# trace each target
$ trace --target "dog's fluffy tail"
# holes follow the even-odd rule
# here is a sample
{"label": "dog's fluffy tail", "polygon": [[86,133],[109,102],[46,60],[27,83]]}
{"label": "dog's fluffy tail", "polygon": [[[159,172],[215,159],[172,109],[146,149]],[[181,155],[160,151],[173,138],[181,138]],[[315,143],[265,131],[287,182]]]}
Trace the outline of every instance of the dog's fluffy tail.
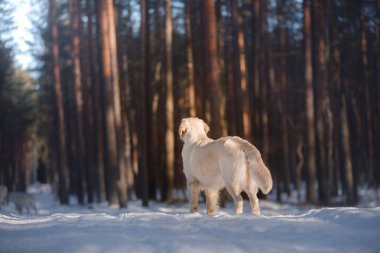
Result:
{"label": "dog's fluffy tail", "polygon": [[253,145],[247,141],[244,141],[244,150],[247,160],[248,170],[252,173],[256,183],[258,184],[258,186],[263,193],[266,194],[270,192],[272,188],[273,184],[271,174],[269,170],[266,166],[263,161],[260,153],[258,149]]}

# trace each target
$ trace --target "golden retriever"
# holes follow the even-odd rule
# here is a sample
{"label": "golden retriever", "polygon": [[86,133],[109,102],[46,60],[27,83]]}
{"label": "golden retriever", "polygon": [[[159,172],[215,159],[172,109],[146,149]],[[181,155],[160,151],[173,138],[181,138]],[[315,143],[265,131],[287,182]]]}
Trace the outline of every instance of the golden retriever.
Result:
{"label": "golden retriever", "polygon": [[251,210],[253,214],[260,215],[259,202],[257,196],[258,188],[266,195],[272,188],[273,183],[270,172],[265,165],[257,148],[249,142],[238,137],[226,137],[214,140],[207,137],[207,133],[209,129],[208,125],[202,120],[198,118],[188,118],[182,119],[179,129],[179,136],[184,143],[182,153],[184,173],[186,177],[188,190],[190,197],[190,212],[199,212],[198,203],[199,192],[204,190],[206,198],[207,214],[212,215],[217,214],[219,191],[225,187],[234,200],[235,206],[235,214],[243,213],[243,199],[240,194],[244,190],[250,198]]}

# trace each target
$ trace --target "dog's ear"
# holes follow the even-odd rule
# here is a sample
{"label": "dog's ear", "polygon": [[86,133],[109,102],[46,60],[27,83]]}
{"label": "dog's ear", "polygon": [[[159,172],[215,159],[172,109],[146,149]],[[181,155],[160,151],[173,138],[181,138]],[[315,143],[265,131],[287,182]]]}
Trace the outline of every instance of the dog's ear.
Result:
{"label": "dog's ear", "polygon": [[204,130],[206,134],[208,133],[210,129],[208,125],[203,121]]}
{"label": "dog's ear", "polygon": [[184,137],[187,132],[188,132],[190,128],[190,124],[187,119],[182,119],[181,123],[179,127],[179,135],[181,140],[183,140]]}

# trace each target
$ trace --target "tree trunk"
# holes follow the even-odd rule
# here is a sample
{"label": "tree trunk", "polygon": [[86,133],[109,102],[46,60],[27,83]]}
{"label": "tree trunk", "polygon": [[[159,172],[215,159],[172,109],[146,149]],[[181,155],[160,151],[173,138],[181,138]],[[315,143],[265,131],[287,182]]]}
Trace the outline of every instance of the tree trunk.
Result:
{"label": "tree trunk", "polygon": [[118,200],[116,186],[116,179],[119,166],[118,148],[117,141],[117,135],[115,109],[115,103],[113,102],[115,98],[114,89],[118,79],[118,76],[114,76],[115,74],[114,66],[111,47],[114,47],[113,43],[110,38],[110,34],[114,31],[109,23],[110,19],[109,15],[111,15],[109,8],[110,4],[112,6],[109,2],[111,0],[103,1],[98,0],[99,10],[98,19],[100,24],[100,28],[102,69],[104,96],[105,124],[106,135],[105,136],[105,152],[107,187],[107,198],[110,204],[117,204]]}
{"label": "tree trunk", "polygon": [[80,5],[77,0],[69,0],[69,7],[71,35],[71,55],[74,91],[75,121],[75,131],[74,135],[77,146],[76,153],[76,159],[77,185],[77,195],[79,204],[84,204],[84,178],[83,174],[85,169],[84,166],[84,157],[85,149],[84,140],[83,133],[84,135],[83,120],[83,100],[82,81],[80,63]]}
{"label": "tree trunk", "polygon": [[304,75],[305,81],[306,115],[307,155],[307,201],[311,203],[315,203],[317,199],[316,198],[316,188],[315,190],[316,183],[315,179],[316,173],[315,141],[314,110],[313,76],[312,59],[312,51],[311,28],[311,14],[310,5],[308,0],[303,0],[304,20],[304,36],[305,58],[305,77]]}
{"label": "tree trunk", "polygon": [[288,114],[287,107],[288,103],[287,98],[288,89],[287,70],[287,61],[286,38],[286,31],[283,5],[281,0],[277,2],[280,31],[279,37],[280,49],[279,77],[280,76],[279,84],[280,88],[279,91],[279,95],[277,98],[280,102],[279,110],[281,121],[281,134],[282,150],[282,154],[283,168],[280,169],[282,172],[284,190],[290,197],[290,190],[289,155],[289,151],[288,128],[287,120]]}
{"label": "tree trunk", "polygon": [[333,138],[333,128],[330,95],[328,91],[327,66],[328,62],[327,55],[327,42],[325,30],[326,23],[325,22],[325,6],[313,0],[315,27],[315,31],[318,45],[317,56],[317,62],[318,64],[316,85],[315,89],[317,93],[316,100],[316,124],[318,156],[318,173],[319,189],[318,187],[319,198],[323,203],[327,203],[329,200],[330,185],[329,178],[329,173],[332,169],[333,151],[333,146],[332,142]]}
{"label": "tree trunk", "polygon": [[[94,156],[93,154],[95,169],[94,168],[95,180],[95,189],[97,197],[97,201],[100,203],[106,201],[106,191],[104,169],[104,149],[103,122],[104,114],[101,103],[104,100],[102,96],[103,93],[99,78],[101,66],[101,63],[96,65],[95,61],[98,57],[100,45],[100,36],[97,36],[96,44],[93,43],[94,40],[92,34],[94,33],[93,28],[93,17],[91,5],[92,0],[86,0],[87,6],[88,28],[88,40],[89,60],[92,85],[92,91],[93,105],[92,109],[94,134]],[[100,35],[99,23],[98,21],[96,28],[96,35]],[[94,10],[97,14],[99,8],[98,3],[96,1]]]}
{"label": "tree trunk", "polygon": [[[246,82],[244,76],[244,85],[243,82],[242,75],[246,73],[242,71],[241,64],[245,64],[245,61],[241,62],[240,50],[243,49],[243,60],[244,58],[244,48],[239,48],[241,42],[244,46],[244,38],[241,38],[241,27],[239,10],[237,5],[237,1],[233,0],[230,1],[232,16],[231,14],[232,28],[232,46],[233,50],[232,57],[232,71],[234,84],[233,85],[234,89],[233,92],[235,104],[235,113],[234,111],[236,126],[236,134],[241,137],[247,139],[247,135],[250,131],[249,120],[249,114],[247,110],[243,112],[243,99],[246,101],[246,97],[243,97],[243,91],[246,95]],[[242,68],[245,69],[245,66]],[[246,106],[244,109],[247,109]]]}
{"label": "tree trunk", "polygon": [[368,172],[367,179],[370,185],[374,184],[374,157],[373,140],[372,117],[370,96],[369,81],[369,71],[367,51],[368,51],[367,46],[367,37],[365,29],[365,13],[364,7],[365,1],[361,0],[360,20],[361,48],[362,77],[364,88],[364,97],[365,119],[366,119],[365,123],[366,135],[367,139],[368,165]]}
{"label": "tree trunk", "polygon": [[126,129],[123,129],[122,117],[121,98],[119,72],[117,56],[117,46],[116,33],[115,16],[113,2],[112,0],[107,0],[107,6],[106,4],[109,28],[108,29],[108,35],[110,42],[110,52],[112,68],[112,81],[113,97],[111,101],[113,101],[113,107],[115,118],[116,149],[116,156],[118,160],[116,164],[117,165],[115,173],[116,178],[115,179],[117,187],[119,203],[120,208],[124,208],[127,207],[127,176],[126,178],[128,167],[127,169],[126,148]]}
{"label": "tree trunk", "polygon": [[254,64],[253,62],[254,67],[253,72],[253,86],[250,92],[251,102],[250,106],[251,110],[251,125],[250,123],[251,129],[251,137],[255,144],[261,148],[261,136],[259,136],[260,124],[261,119],[260,114],[260,81],[260,55],[261,47],[260,43],[261,25],[261,19],[260,15],[262,6],[261,5],[261,0],[253,0],[253,38],[254,42],[253,49],[254,53],[253,58]]}
{"label": "tree trunk", "polygon": [[188,90],[189,108],[189,112],[191,117],[195,117],[196,115],[195,100],[195,93],[194,74],[193,51],[192,34],[191,13],[191,5],[190,0],[185,0],[185,27],[186,31],[187,47],[187,58],[188,80]]}
{"label": "tree trunk", "polygon": [[57,15],[56,0],[50,0],[50,12],[51,32],[52,42],[53,64],[54,88],[56,114],[57,120],[57,124],[55,136],[57,136],[57,149],[56,153],[57,157],[58,183],[58,193],[61,204],[69,204],[68,193],[68,185],[66,180],[68,177],[68,172],[66,152],[65,125],[65,120],[63,108],[63,99],[61,87],[61,82],[59,60],[58,36],[57,21]]}
{"label": "tree trunk", "polygon": [[[226,116],[228,124],[227,126],[228,130],[227,135],[237,135],[237,124],[240,124],[237,119],[239,117],[236,116],[237,112],[235,98],[236,96],[234,90],[235,88],[233,76],[233,62],[230,60],[233,58],[231,50],[231,37],[232,31],[230,20],[226,18],[224,22],[225,27],[223,36],[224,38],[224,46],[223,50],[224,64],[224,77],[226,85],[226,101]],[[230,12],[230,5],[226,3],[227,12]]]}
{"label": "tree trunk", "polygon": [[171,0],[166,0],[166,4],[165,31],[165,38],[166,72],[166,131],[165,135],[166,149],[166,163],[167,185],[168,183],[166,196],[168,202],[173,201],[174,175],[174,158],[175,154],[174,147],[175,143],[174,130],[174,110],[173,87],[173,77],[172,54],[172,34],[173,30],[172,26],[171,5]]}
{"label": "tree trunk", "polygon": [[216,18],[215,17],[215,4],[214,0],[204,0],[203,2],[205,23],[205,39],[206,58],[205,60],[207,68],[206,73],[206,77],[207,85],[209,89],[208,94],[210,102],[211,122],[211,130],[212,136],[216,137],[220,137],[220,123],[218,95],[219,75],[217,48]]}
{"label": "tree trunk", "polygon": [[[94,201],[94,169],[95,165],[93,156],[95,155],[94,147],[94,140],[93,115],[92,113],[93,103],[91,91],[92,77],[91,75],[89,58],[90,54],[90,47],[88,43],[90,41],[88,38],[91,34],[91,30],[88,25],[85,28],[83,22],[80,22],[81,47],[80,48],[81,53],[80,56],[82,78],[83,92],[84,109],[83,126],[86,131],[84,131],[84,135],[85,155],[84,159],[85,165],[86,186],[87,194],[87,202],[92,204]],[[86,1],[85,5],[86,12],[89,12],[91,7],[89,1]],[[91,19],[86,22],[92,21],[92,16]]]}
{"label": "tree trunk", "polygon": [[149,57],[147,54],[149,46],[149,41],[147,40],[147,36],[149,32],[149,13],[148,4],[146,0],[141,0],[141,51],[142,49],[141,56],[142,61],[141,76],[141,83],[139,86],[139,91],[138,96],[141,101],[138,106],[138,127],[140,131],[138,137],[139,147],[139,180],[141,191],[142,205],[147,207],[149,198],[149,187],[148,183],[149,179],[147,159],[148,159],[148,146],[149,148],[147,137],[148,130],[146,125],[147,117],[146,103],[147,99],[146,88],[149,84],[148,82],[149,72],[148,65]]}

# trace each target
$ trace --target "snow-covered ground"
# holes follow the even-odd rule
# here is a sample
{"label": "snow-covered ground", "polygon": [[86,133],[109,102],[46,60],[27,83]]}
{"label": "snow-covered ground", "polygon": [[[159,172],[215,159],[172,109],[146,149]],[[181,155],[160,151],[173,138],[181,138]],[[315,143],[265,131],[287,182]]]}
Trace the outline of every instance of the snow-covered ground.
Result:
{"label": "snow-covered ground", "polygon": [[98,204],[91,209],[75,206],[60,206],[54,202],[48,189],[37,195],[38,215],[17,214],[12,206],[3,207],[0,213],[0,252],[39,252],[140,252],[187,252],[226,252],[230,253],[251,252],[380,252],[380,207],[364,208],[345,207],[337,208],[310,208],[287,204],[282,205],[269,201],[261,201],[262,213],[260,217],[249,214],[249,203],[245,202],[245,215],[233,215],[233,204],[229,203],[225,209],[220,209],[219,214],[210,218],[204,212],[204,204],[201,204],[201,213],[193,214],[188,213],[187,205],[169,205],[151,202],[149,208],[143,208],[140,201],[130,202],[127,209],[121,210]]}

